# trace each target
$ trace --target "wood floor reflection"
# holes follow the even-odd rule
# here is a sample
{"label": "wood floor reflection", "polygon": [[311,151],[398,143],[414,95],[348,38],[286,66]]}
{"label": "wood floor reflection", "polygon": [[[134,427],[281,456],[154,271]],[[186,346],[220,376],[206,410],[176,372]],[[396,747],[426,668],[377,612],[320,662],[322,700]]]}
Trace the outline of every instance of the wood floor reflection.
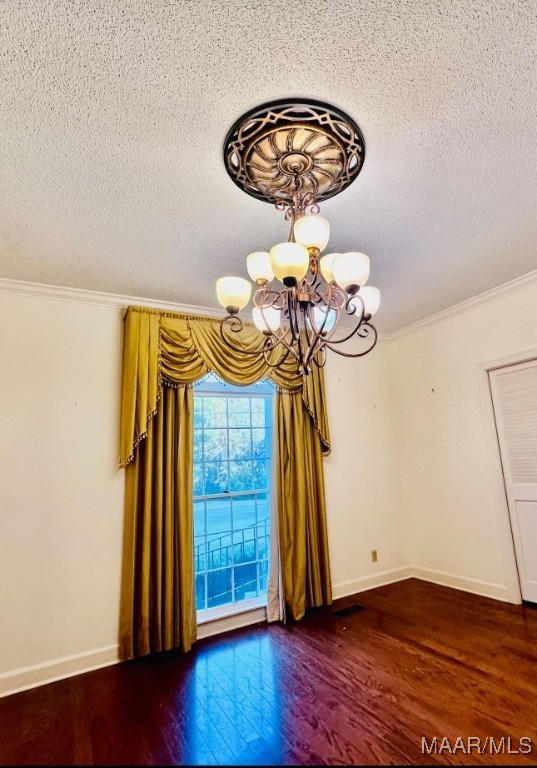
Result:
{"label": "wood floor reflection", "polygon": [[[537,609],[513,606],[411,579],[340,601],[337,608],[358,601],[369,610],[338,619],[328,610],[315,610],[303,622],[285,627],[261,625],[203,641],[189,655],[165,654],[111,667],[0,699],[0,764],[328,764],[535,763],[537,752]],[[523,735],[534,740],[534,754],[469,755],[462,753],[422,754],[422,737],[434,738],[510,737],[513,749]]]}

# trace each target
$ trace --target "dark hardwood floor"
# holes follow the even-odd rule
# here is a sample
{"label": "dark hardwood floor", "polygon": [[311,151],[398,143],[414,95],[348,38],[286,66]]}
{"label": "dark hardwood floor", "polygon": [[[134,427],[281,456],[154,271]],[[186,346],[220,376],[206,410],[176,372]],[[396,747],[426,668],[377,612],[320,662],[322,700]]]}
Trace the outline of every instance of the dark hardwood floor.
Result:
{"label": "dark hardwood floor", "polygon": [[[285,627],[261,625],[199,642],[190,655],[166,654],[110,667],[0,699],[0,764],[332,764],[535,763],[537,759],[537,609],[525,606],[514,606],[411,579],[337,602],[338,608],[358,601],[370,610],[343,618],[334,617],[331,610],[314,610],[303,622]],[[457,737],[494,737],[496,743],[517,750],[520,737],[530,737],[535,745],[533,754],[468,755],[464,751],[422,754],[422,736],[430,743],[435,736],[455,746]]]}

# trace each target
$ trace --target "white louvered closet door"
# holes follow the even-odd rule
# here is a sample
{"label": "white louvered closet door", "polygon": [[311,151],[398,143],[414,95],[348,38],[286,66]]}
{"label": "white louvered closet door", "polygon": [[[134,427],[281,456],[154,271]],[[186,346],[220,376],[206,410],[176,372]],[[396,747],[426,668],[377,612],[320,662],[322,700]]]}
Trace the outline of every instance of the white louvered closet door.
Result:
{"label": "white louvered closet door", "polygon": [[537,360],[491,371],[489,375],[509,509],[522,595],[523,599],[537,603]]}

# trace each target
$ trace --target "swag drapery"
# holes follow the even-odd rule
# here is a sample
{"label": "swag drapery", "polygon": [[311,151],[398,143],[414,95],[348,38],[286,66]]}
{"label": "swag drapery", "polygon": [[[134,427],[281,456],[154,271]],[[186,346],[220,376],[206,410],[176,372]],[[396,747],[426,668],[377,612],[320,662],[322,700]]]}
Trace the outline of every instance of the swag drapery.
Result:
{"label": "swag drapery", "polygon": [[[330,604],[331,595],[322,456],[331,450],[325,403],[323,370],[315,368],[311,375],[301,378],[296,371],[296,362],[288,358],[283,368],[271,369],[261,357],[232,351],[221,340],[218,321],[130,306],[125,317],[121,414],[120,465],[126,469],[125,524],[120,625],[120,648],[123,659],[174,648],[189,650],[196,637],[196,616],[194,586],[192,489],[193,461],[193,383],[211,371],[230,384],[249,385],[267,377],[276,384],[277,440],[276,477],[279,536],[281,598],[287,617],[301,619],[307,607]],[[263,336],[252,326],[233,336],[235,345],[246,351],[259,348]]]}

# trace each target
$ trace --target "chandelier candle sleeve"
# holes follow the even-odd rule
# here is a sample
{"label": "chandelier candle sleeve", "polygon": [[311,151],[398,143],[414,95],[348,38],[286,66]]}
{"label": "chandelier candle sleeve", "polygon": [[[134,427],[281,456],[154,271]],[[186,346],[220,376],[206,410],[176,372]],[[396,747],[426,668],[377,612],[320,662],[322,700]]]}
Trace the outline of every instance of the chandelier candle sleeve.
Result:
{"label": "chandelier candle sleeve", "polygon": [[245,307],[248,303],[251,293],[251,285],[245,278],[229,276],[220,278],[216,282],[216,289],[218,301],[229,313],[236,313]]}

